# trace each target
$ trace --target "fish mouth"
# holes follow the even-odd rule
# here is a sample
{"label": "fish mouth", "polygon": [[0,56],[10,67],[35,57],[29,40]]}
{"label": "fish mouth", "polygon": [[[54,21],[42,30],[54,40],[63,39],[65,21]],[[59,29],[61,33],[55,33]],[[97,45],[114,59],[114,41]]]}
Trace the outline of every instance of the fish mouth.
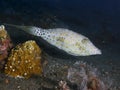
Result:
{"label": "fish mouth", "polygon": [[102,54],[102,52],[103,51],[99,50],[98,54]]}
{"label": "fish mouth", "polygon": [[94,50],[94,55],[101,55],[102,53],[102,51],[101,50],[97,48],[97,49]]}

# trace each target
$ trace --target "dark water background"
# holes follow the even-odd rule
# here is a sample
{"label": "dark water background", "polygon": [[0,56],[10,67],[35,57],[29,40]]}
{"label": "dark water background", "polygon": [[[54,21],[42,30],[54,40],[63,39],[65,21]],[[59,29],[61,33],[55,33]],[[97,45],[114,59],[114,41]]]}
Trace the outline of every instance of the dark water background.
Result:
{"label": "dark water background", "polygon": [[[89,33],[98,32],[102,32],[104,33],[108,31],[117,37],[120,35],[120,1],[118,0],[97,0],[19,0],[21,1],[15,0],[0,0],[0,14],[7,15],[11,15],[14,17],[15,14],[21,21],[18,22],[25,23],[32,20],[37,18],[38,19],[38,23],[42,18],[46,24],[50,21],[46,18],[54,19],[56,18],[64,22],[67,22],[67,25],[63,26],[62,24],[61,27],[64,27],[68,25],[68,29],[69,28],[75,28],[72,30],[76,30],[79,32],[85,32]],[[77,30],[77,26],[82,28],[82,30],[78,29]],[[11,23],[17,21],[13,19]],[[72,24],[76,24],[69,26],[68,23]],[[22,19],[24,19],[24,22],[22,22]],[[51,22],[55,22],[54,20]],[[43,26],[41,25],[39,24],[39,26]],[[59,24],[58,27],[60,27]],[[57,23],[59,23],[58,21]],[[34,24],[35,26],[35,23]]]}
{"label": "dark water background", "polygon": [[[82,57],[75,57],[75,59],[86,61],[89,63],[92,63],[101,69],[101,68],[109,72],[110,72],[110,76],[115,79],[119,87],[120,84],[118,83],[120,80],[119,76],[120,74],[120,23],[120,0],[0,0],[0,24],[7,23],[23,25],[31,25],[38,26],[44,28],[52,28],[59,27],[71,29],[86,36],[90,38],[93,43],[102,50],[102,55],[98,56]],[[22,33],[8,31],[13,38],[17,37],[20,38]],[[23,37],[24,39],[24,34]]]}

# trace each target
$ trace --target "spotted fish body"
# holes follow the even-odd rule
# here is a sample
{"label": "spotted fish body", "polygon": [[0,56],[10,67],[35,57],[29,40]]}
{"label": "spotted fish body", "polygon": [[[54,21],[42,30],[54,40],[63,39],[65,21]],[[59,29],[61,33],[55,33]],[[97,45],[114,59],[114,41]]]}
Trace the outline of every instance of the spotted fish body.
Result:
{"label": "spotted fish body", "polygon": [[67,29],[60,28],[52,29],[44,29],[32,26],[20,26],[14,25],[10,25],[8,26],[13,26],[19,28],[20,28],[28,33],[42,38],[47,41],[47,42],[60,49],[68,53],[69,54],[76,56],[87,56],[92,55],[101,54],[101,52],[98,48],[94,46],[92,42],[86,37],[82,35]]}

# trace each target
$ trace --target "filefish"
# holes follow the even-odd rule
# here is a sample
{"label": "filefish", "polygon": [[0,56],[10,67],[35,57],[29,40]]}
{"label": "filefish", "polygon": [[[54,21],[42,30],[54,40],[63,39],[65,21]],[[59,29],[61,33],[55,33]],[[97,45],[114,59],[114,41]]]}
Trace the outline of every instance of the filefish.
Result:
{"label": "filefish", "polygon": [[76,56],[84,56],[97,55],[101,54],[101,50],[96,47],[86,36],[82,35],[71,30],[62,28],[46,29],[41,28],[33,26],[23,26],[8,24],[4,24],[6,25],[18,28],[19,29],[23,30],[28,33],[35,36],[40,37],[46,41],[50,44],[62,50],[71,55]]}

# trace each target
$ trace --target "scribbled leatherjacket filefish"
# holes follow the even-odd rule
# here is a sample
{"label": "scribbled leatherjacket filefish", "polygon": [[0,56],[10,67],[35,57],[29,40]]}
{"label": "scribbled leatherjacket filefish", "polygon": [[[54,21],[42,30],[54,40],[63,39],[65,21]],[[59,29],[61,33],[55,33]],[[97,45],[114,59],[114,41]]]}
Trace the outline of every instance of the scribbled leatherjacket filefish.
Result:
{"label": "scribbled leatherjacket filefish", "polygon": [[62,28],[48,29],[39,28],[34,26],[23,26],[8,24],[4,24],[6,25],[15,27],[23,30],[28,33],[32,35],[37,36],[42,38],[52,45],[66,52],[71,55],[78,56],[87,56],[92,55],[101,54],[101,51],[86,37],[82,35],[72,31],[72,30]]}

